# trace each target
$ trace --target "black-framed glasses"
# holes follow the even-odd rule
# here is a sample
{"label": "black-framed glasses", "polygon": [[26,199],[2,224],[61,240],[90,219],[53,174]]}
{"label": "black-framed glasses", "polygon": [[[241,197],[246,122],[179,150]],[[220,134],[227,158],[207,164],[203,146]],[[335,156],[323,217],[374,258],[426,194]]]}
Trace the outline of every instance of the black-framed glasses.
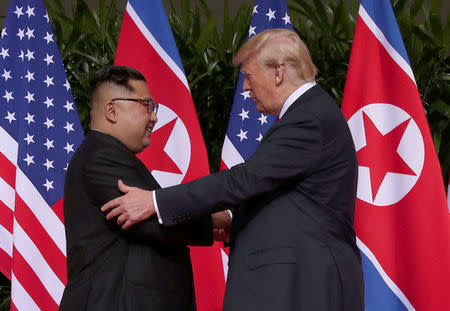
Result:
{"label": "black-framed glasses", "polygon": [[111,101],[123,100],[128,101],[138,102],[139,103],[147,106],[147,110],[150,115],[153,112],[157,113],[159,107],[159,103],[154,101],[152,98],[113,98],[115,99],[111,99]]}

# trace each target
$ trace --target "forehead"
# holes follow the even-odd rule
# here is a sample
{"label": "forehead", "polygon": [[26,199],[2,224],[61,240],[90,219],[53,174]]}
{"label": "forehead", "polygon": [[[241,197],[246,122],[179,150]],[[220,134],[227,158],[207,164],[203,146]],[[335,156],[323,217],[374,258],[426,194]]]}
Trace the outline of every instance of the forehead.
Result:
{"label": "forehead", "polygon": [[133,87],[134,91],[135,92],[131,92],[136,95],[140,98],[152,98],[151,94],[147,85],[146,82],[137,80],[133,80],[128,83]]}
{"label": "forehead", "polygon": [[256,60],[256,57],[249,57],[242,63],[241,70],[244,74],[250,73],[254,73],[256,71],[260,68]]}

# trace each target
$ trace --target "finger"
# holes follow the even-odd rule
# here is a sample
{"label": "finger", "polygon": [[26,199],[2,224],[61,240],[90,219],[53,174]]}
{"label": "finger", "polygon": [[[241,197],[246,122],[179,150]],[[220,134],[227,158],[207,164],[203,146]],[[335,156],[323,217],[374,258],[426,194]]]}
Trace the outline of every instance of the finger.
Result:
{"label": "finger", "polygon": [[101,211],[104,212],[105,212],[114,208],[118,207],[120,204],[120,197],[118,198],[116,198],[106,203],[101,207]]}
{"label": "finger", "polygon": [[223,241],[226,237],[226,235],[223,229],[214,229],[214,240],[217,241]]}
{"label": "finger", "polygon": [[126,222],[127,218],[128,217],[124,214],[121,214],[117,219],[117,224],[120,226]]}
{"label": "finger", "polygon": [[128,186],[123,183],[123,181],[119,179],[118,182],[118,187],[121,192],[125,193],[130,192],[128,191],[132,188]]}
{"label": "finger", "polygon": [[219,235],[219,230],[217,229],[213,229],[213,234],[215,242],[216,241],[218,241]]}
{"label": "finger", "polygon": [[232,218],[228,212],[226,212],[227,217],[226,218],[228,223],[231,225],[232,221]]}
{"label": "finger", "polygon": [[122,229],[125,230],[129,229],[134,223],[132,220],[128,220],[122,225]]}
{"label": "finger", "polygon": [[112,210],[106,215],[106,219],[109,220],[110,220],[122,214],[123,212],[121,208],[119,207],[116,208]]}
{"label": "finger", "polygon": [[232,229],[231,223],[227,225],[225,229],[226,234],[229,235],[231,233],[231,229]]}

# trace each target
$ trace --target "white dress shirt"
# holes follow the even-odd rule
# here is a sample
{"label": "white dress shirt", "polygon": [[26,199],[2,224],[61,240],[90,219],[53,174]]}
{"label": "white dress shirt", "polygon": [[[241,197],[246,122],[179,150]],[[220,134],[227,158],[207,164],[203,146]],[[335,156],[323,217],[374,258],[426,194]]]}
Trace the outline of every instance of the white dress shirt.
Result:
{"label": "white dress shirt", "polygon": [[307,82],[295,90],[286,100],[283,104],[279,115],[279,119],[283,118],[282,117],[291,105],[302,95],[311,88],[316,85],[315,81],[311,82]]}

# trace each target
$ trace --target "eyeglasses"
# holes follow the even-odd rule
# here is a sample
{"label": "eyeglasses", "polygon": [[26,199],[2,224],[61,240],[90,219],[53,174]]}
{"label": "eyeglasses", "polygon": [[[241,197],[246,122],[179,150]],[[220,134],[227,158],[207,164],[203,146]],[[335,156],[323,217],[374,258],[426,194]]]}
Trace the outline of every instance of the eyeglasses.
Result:
{"label": "eyeglasses", "polygon": [[111,99],[111,101],[115,101],[120,100],[130,101],[137,102],[143,105],[147,106],[147,110],[150,115],[153,112],[157,113],[159,107],[159,103],[154,101],[152,98],[142,98],[144,99],[136,98],[113,98],[115,99]]}

